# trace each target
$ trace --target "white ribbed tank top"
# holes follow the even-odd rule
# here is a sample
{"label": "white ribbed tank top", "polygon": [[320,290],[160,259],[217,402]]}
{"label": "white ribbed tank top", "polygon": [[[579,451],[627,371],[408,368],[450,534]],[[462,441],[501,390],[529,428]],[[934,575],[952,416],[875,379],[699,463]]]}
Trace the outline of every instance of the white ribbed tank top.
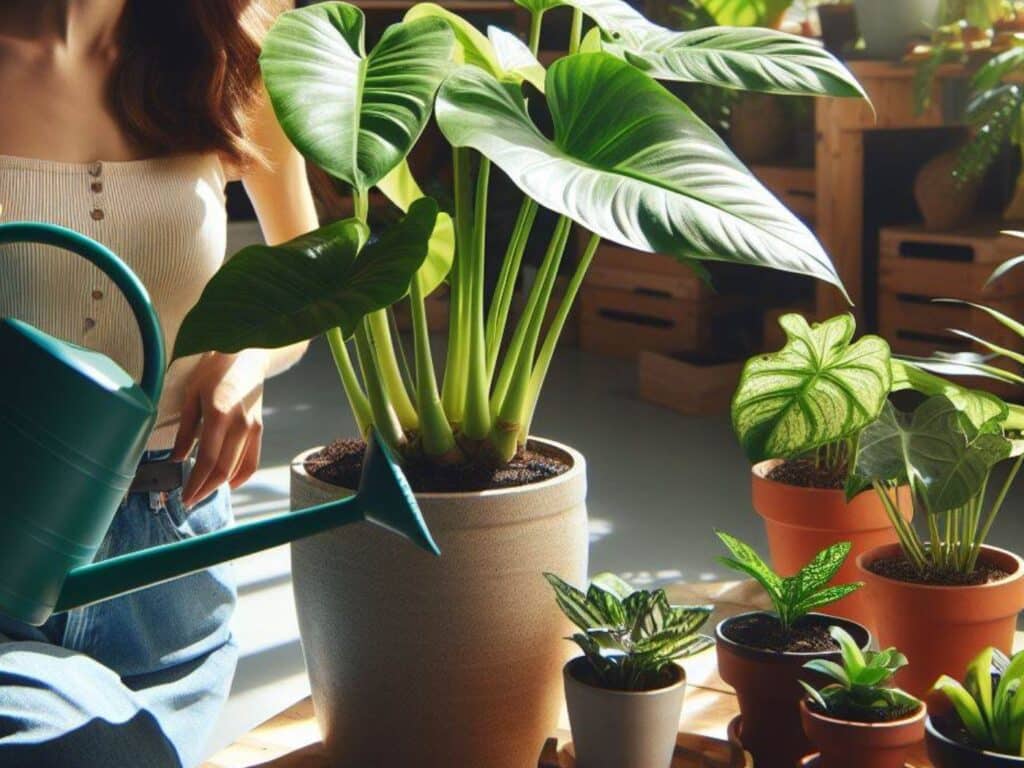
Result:
{"label": "white ribbed tank top", "polygon": [[[162,325],[169,357],[184,315],[194,305],[207,281],[223,263],[226,245],[225,174],[215,153],[121,162],[65,163],[0,155],[0,221],[41,221],[69,227],[106,245],[135,271],[150,294]],[[142,372],[142,350],[136,323],[126,301],[104,274],[80,257],[47,245],[0,245],[0,316],[12,316],[26,321],[48,333],[108,355],[137,379]],[[168,370],[150,450],[173,446],[187,379],[198,359],[194,357],[176,361]]]}

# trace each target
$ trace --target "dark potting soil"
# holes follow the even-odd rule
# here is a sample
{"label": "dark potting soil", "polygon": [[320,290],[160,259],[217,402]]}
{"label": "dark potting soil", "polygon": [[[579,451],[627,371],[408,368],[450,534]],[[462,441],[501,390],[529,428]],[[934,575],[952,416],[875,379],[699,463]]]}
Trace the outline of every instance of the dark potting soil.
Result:
{"label": "dark potting soil", "polygon": [[908,717],[918,711],[919,706],[911,706],[887,709],[846,706],[835,707],[831,710],[826,712],[817,703],[809,702],[808,706],[815,712],[824,716],[836,719],[859,723],[876,723],[891,722]]}
{"label": "dark potting soil", "polygon": [[1010,574],[995,566],[982,562],[969,574],[963,574],[955,571],[931,569],[922,574],[906,557],[899,557],[879,559],[868,564],[868,568],[877,575],[900,581],[935,586],[979,586],[1004,579]]}
{"label": "dark potting soil", "polygon": [[[415,493],[439,493],[470,492],[523,486],[549,479],[568,471],[570,465],[560,459],[527,449],[518,453],[508,465],[497,469],[478,464],[443,466],[423,461],[407,463],[401,468]],[[335,441],[306,459],[305,468],[311,475],[324,482],[352,489],[358,486],[366,444],[363,440],[345,439]]]}
{"label": "dark potting soil", "polygon": [[829,633],[829,623],[810,620],[799,620],[793,625],[788,633],[784,631],[780,622],[775,616],[768,614],[750,614],[733,620],[722,629],[723,633],[734,642],[754,648],[779,652],[800,653],[812,653],[827,652],[839,650],[839,646]]}
{"label": "dark potting soil", "polygon": [[845,465],[838,468],[831,468],[823,466],[817,466],[812,460],[804,459],[796,459],[782,462],[769,471],[767,478],[773,481],[800,487],[828,489],[844,489],[847,475],[847,469]]}

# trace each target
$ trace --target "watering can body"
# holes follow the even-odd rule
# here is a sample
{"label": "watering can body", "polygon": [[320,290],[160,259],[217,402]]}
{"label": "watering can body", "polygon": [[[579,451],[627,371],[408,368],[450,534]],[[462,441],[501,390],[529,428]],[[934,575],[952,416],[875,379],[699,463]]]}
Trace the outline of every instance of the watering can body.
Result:
{"label": "watering can body", "polygon": [[128,490],[156,419],[166,359],[160,327],[144,287],[123,262],[97,242],[61,227],[31,223],[0,224],[0,242],[40,242],[74,251],[103,269],[125,295],[140,327],[144,350],[144,369],[139,384],[105,355],[55,338],[15,318],[0,318],[0,353],[5,361],[6,375],[0,378],[0,611],[27,623],[41,625],[54,612],[88,604],[343,524],[368,519],[400,533],[431,552],[438,552],[393,457],[373,438],[369,443],[360,490],[355,497],[295,513],[288,513],[93,564],[95,554]]}

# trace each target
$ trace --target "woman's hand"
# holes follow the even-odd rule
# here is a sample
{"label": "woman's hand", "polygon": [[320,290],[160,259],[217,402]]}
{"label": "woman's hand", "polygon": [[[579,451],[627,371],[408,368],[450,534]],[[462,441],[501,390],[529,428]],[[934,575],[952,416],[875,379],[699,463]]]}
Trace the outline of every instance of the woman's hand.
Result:
{"label": "woman's hand", "polygon": [[171,459],[184,462],[198,439],[197,459],[182,494],[182,501],[188,507],[200,502],[227,481],[234,488],[246,481],[258,468],[261,448],[263,387],[270,359],[269,353],[263,350],[248,350],[235,354],[209,353],[200,360],[187,384],[180,425]]}

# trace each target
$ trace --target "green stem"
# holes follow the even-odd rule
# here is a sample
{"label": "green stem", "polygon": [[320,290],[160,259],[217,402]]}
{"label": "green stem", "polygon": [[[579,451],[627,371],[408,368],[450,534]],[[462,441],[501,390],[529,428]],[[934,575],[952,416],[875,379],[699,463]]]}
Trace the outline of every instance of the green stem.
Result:
{"label": "green stem", "polygon": [[531,16],[529,32],[529,46],[532,53],[536,56],[539,50],[540,36],[543,17],[545,9],[531,11]]}
{"label": "green stem", "polygon": [[508,245],[488,314],[486,328],[488,379],[492,381],[497,359],[504,338],[508,317],[523,256],[536,216],[538,204],[527,196],[522,202],[511,238]]}
{"label": "green stem", "polygon": [[364,438],[368,437],[373,424],[373,420],[369,402],[363,390],[351,360],[346,343],[339,328],[335,328],[327,331],[326,336],[343,388],[360,433]]}
{"label": "green stem", "polygon": [[[556,347],[567,319],[588,269],[600,244],[600,236],[591,234],[550,325],[533,370],[531,377],[527,409],[519,439],[523,442],[529,435],[541,391],[545,382]],[[541,310],[542,318],[546,311],[546,304]]]}
{"label": "green stem", "polygon": [[912,529],[908,530],[908,525],[890,496],[888,487],[881,482],[876,480],[872,484],[893,526],[905,555],[915,566],[921,572],[925,571],[927,563],[922,549],[915,540],[917,535]]}
{"label": "green stem", "polygon": [[393,305],[386,308],[388,323],[395,344],[401,375],[406,391],[410,393],[414,407],[419,410],[416,394],[415,378],[409,363],[408,357],[399,327]]}
{"label": "green stem", "polygon": [[367,221],[369,210],[369,201],[367,191],[353,188],[352,193],[354,214],[354,218],[358,219],[364,223]]}
{"label": "green stem", "polygon": [[[929,553],[934,566],[940,569],[944,567],[944,547],[938,526],[937,516],[927,512],[927,522],[930,539]],[[951,518],[947,517],[947,524]]]}
{"label": "green stem", "polygon": [[1022,462],[1024,462],[1024,453],[1014,463],[993,504],[979,534],[974,543],[967,565],[967,573],[972,572],[976,566],[981,549],[987,537],[1005,499],[1010,487],[1021,467]]}
{"label": "green stem", "polygon": [[382,381],[376,368],[375,356],[366,322],[359,324],[355,332],[356,347],[375,427],[385,442],[395,450],[401,452],[407,441],[396,414],[392,408]]}
{"label": "green stem", "polygon": [[496,456],[501,462],[507,462],[515,455],[525,417],[535,356],[546,307],[549,301],[571,228],[571,220],[562,215],[557,223],[539,274],[536,295],[531,291],[533,310],[525,313],[518,326],[526,328],[509,387],[497,411],[489,439]]}
{"label": "green stem", "polygon": [[574,7],[571,21],[569,45],[569,54],[574,54],[579,51],[582,35],[583,16],[582,12],[578,7]]}
{"label": "green stem", "polygon": [[419,428],[419,417],[405,385],[394,347],[386,311],[378,310],[367,315],[368,328],[373,341],[376,363],[386,392],[404,431],[411,431]]}
{"label": "green stem", "polygon": [[417,399],[420,410],[420,437],[424,453],[439,463],[452,463],[462,458],[439,397],[434,370],[421,276],[417,273],[410,286],[410,301],[415,361]]}
{"label": "green stem", "polygon": [[482,441],[490,431],[491,419],[488,396],[490,379],[487,364],[487,348],[484,319],[484,296],[488,192],[491,163],[488,159],[481,157],[479,167],[474,204],[471,273],[470,277],[471,293],[469,321],[471,325],[466,409],[462,429],[465,438],[471,441]]}

